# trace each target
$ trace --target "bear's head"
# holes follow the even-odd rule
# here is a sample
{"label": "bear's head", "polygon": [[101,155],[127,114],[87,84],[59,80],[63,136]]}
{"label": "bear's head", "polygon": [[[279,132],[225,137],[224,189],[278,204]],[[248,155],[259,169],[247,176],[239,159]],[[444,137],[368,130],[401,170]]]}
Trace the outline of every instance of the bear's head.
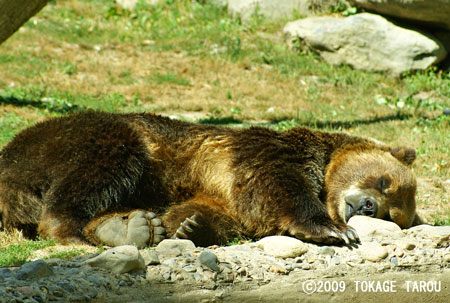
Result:
{"label": "bear's head", "polygon": [[358,145],[347,147],[338,151],[332,156],[331,161],[326,170],[325,181],[327,197],[327,207],[332,219],[347,223],[353,215],[363,215],[395,222],[402,228],[408,228],[413,225],[417,225],[423,223],[416,213],[415,195],[416,191],[416,180],[411,170],[411,166],[416,157],[415,149],[405,147],[393,149],[389,148],[381,148],[377,146]]}

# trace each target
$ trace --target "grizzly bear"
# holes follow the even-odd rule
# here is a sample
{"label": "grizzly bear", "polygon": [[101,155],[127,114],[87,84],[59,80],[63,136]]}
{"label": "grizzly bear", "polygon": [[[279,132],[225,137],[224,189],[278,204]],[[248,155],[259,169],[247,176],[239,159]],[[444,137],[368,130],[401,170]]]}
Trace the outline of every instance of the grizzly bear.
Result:
{"label": "grizzly bear", "polygon": [[261,127],[235,128],[189,123],[147,113],[116,114],[87,111],[41,122],[19,133],[0,153],[0,209],[3,227],[20,229],[28,236],[51,237],[63,244],[84,242],[146,245],[155,241],[154,236],[190,239],[200,246],[224,243],[235,237],[261,237],[269,235],[286,234],[303,240],[329,244],[351,243],[359,240],[355,231],[345,223],[355,214],[390,220],[405,228],[421,222],[415,211],[416,182],[410,168],[415,158],[415,151],[410,148],[392,148],[374,140],[341,133],[331,133],[298,127],[285,131],[277,131]]}

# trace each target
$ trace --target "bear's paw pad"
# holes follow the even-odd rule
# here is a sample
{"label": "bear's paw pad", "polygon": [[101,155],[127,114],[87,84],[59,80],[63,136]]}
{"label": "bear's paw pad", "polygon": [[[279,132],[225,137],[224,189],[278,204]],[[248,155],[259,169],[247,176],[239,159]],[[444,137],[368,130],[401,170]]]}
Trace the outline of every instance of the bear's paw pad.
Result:
{"label": "bear's paw pad", "polygon": [[162,225],[161,221],[153,212],[135,211],[129,214],[128,218],[120,217],[116,216],[108,219],[101,223],[96,229],[96,235],[101,242],[111,246],[132,245],[142,248],[153,244],[157,244],[162,241],[165,237],[166,232]]}

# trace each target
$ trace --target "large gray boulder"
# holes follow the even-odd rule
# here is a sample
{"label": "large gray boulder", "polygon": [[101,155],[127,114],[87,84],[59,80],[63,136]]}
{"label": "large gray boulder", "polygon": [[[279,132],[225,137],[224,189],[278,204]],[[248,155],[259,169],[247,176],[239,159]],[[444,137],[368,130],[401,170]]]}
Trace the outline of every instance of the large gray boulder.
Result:
{"label": "large gray boulder", "polygon": [[363,8],[369,11],[391,16],[428,23],[432,25],[441,27],[446,29],[450,29],[450,0],[349,0],[349,2],[355,6]]}
{"label": "large gray boulder", "polygon": [[284,32],[288,37],[290,42],[300,39],[300,45],[304,45],[317,53],[329,63],[336,65],[347,64],[356,69],[371,71],[385,71],[396,75],[409,70],[422,70],[441,61],[448,53],[438,40],[431,35],[397,26],[387,20],[381,16],[367,13],[362,13],[345,18],[328,16],[322,17],[312,17],[288,23],[284,28]]}
{"label": "large gray boulder", "polygon": [[272,20],[277,19],[293,17],[295,12],[296,12],[302,15],[307,15],[311,4],[311,0],[228,0],[228,13],[233,17],[240,18],[243,23],[247,22],[255,14],[260,15]]}

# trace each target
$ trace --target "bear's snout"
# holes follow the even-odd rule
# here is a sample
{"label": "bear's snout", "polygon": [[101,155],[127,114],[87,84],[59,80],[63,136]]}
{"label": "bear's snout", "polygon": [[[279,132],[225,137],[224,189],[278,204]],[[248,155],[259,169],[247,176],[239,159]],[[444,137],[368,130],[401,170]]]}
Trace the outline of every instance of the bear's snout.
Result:
{"label": "bear's snout", "polygon": [[376,202],[372,199],[368,197],[364,197],[355,203],[354,204],[348,201],[346,201],[346,219],[347,223],[348,221],[352,216],[356,215],[360,215],[372,217],[376,217],[378,207]]}
{"label": "bear's snout", "polygon": [[377,205],[375,201],[370,198],[366,197],[368,198],[364,198],[359,201],[359,207],[356,211],[356,214],[361,215],[373,217],[375,217],[377,212]]}

